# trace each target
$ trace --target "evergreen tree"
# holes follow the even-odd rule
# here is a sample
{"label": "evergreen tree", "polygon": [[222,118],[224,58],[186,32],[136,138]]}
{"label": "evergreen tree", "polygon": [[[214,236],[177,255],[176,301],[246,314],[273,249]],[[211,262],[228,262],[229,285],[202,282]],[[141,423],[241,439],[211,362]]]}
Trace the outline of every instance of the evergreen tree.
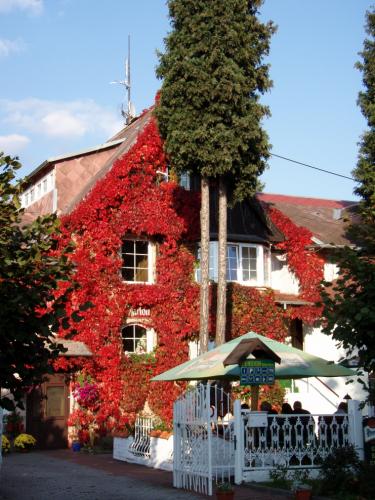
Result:
{"label": "evergreen tree", "polygon": [[363,73],[364,91],[359,93],[358,103],[368,123],[368,129],[361,138],[358,163],[352,174],[358,183],[355,193],[362,197],[358,207],[358,219],[351,226],[348,233],[357,248],[346,248],[338,253],[339,276],[330,291],[323,291],[324,315],[326,322],[324,329],[325,333],[330,334],[346,348],[350,354],[359,356],[361,366],[368,372],[374,371],[375,367],[375,206],[375,47],[375,11],[367,12],[367,21],[366,28],[369,38],[365,40],[363,50],[360,54],[363,60],[356,65]]}
{"label": "evergreen tree", "polygon": [[219,187],[219,254],[218,321],[222,324],[217,329],[216,340],[218,344],[224,342],[226,283],[226,224],[227,196],[233,204],[252,196],[258,188],[258,176],[264,171],[269,153],[268,137],[261,126],[261,121],[268,113],[268,108],[259,103],[259,96],[270,88],[271,84],[268,74],[268,66],[261,61],[268,52],[270,38],[274,30],[272,23],[262,24],[256,16],[263,0],[169,0],[169,11],[173,30],[166,39],[166,52],[161,55],[157,74],[163,81],[159,104],[156,109],[156,114],[171,166],[178,173],[187,172],[201,175],[202,198],[201,221],[201,325],[200,334],[202,351],[207,350],[208,334],[208,251],[209,233],[208,220],[209,194],[208,183],[216,180]]}
{"label": "evergreen tree", "polygon": [[[10,410],[15,408],[15,402],[22,407],[22,399],[27,389],[41,382],[47,373],[54,373],[51,361],[64,351],[63,346],[54,341],[53,335],[61,326],[67,329],[70,325],[69,318],[66,313],[66,305],[70,292],[77,287],[74,281],[56,296],[59,282],[68,282],[71,278],[73,269],[68,259],[68,255],[72,248],[68,247],[58,256],[55,251],[57,243],[58,221],[54,214],[38,218],[31,224],[23,228],[21,224],[23,210],[20,204],[19,196],[23,188],[22,183],[15,183],[15,174],[21,165],[16,159],[0,154],[0,319],[0,388],[4,391],[0,400],[0,406]],[[80,317],[77,310],[70,318],[79,322]]]}

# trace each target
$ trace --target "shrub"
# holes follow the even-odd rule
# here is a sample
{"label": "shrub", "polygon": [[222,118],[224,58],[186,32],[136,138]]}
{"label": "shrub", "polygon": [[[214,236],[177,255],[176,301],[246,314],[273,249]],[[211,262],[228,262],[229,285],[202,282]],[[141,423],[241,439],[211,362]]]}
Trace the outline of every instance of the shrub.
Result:
{"label": "shrub", "polygon": [[13,444],[14,444],[15,449],[20,450],[26,449],[30,449],[34,448],[36,444],[36,440],[33,436],[28,434],[22,433],[16,437]]}
{"label": "shrub", "polygon": [[326,495],[345,496],[345,495],[358,492],[358,483],[362,468],[362,465],[359,459],[356,451],[352,445],[336,449],[322,461],[321,470],[319,477],[320,483],[319,487],[320,493]]}
{"label": "shrub", "polygon": [[2,435],[2,454],[5,454],[9,453],[10,449],[10,443],[8,439],[5,435]]}

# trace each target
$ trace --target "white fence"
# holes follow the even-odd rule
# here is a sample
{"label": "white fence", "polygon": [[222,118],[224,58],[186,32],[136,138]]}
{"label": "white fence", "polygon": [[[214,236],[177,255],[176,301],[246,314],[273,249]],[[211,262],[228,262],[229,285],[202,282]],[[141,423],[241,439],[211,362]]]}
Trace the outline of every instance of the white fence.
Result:
{"label": "white fence", "polygon": [[301,414],[285,415],[269,415],[265,412],[253,412],[241,409],[240,401],[236,400],[232,411],[230,397],[219,387],[200,384],[177,400],[174,407],[174,486],[212,495],[212,481],[217,482],[233,478],[237,484],[246,481],[260,480],[267,477],[269,471],[279,466],[295,469],[316,469],[327,456],[335,449],[351,444],[355,446],[360,458],[363,458],[363,440],[362,415],[357,401],[349,401],[348,414],[332,415]]}

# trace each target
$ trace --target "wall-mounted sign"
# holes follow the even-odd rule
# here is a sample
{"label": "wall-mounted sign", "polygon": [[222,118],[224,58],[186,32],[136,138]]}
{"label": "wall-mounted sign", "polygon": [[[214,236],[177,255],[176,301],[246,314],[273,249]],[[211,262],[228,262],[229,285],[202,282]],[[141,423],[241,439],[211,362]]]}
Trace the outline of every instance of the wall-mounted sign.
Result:
{"label": "wall-mounted sign", "polygon": [[129,314],[130,317],[149,317],[150,315],[150,309],[146,308],[142,308],[140,307],[136,309],[130,309]]}
{"label": "wall-mounted sign", "polygon": [[240,385],[264,385],[262,384],[270,385],[274,384],[275,378],[275,365],[274,361],[269,360],[253,359],[249,359],[240,363]]}

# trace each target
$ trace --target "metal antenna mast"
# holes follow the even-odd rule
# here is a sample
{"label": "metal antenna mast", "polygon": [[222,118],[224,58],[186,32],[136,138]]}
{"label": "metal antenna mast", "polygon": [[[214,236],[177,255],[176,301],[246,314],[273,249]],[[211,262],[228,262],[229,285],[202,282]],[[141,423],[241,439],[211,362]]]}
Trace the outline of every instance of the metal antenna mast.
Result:
{"label": "metal antenna mast", "polygon": [[127,92],[127,99],[126,106],[122,105],[121,113],[125,121],[125,125],[129,125],[132,120],[135,116],[135,110],[134,106],[131,101],[131,83],[130,60],[130,35],[128,35],[128,56],[125,62],[125,79],[120,81],[113,81],[109,83],[114,84],[119,84],[124,86]]}

